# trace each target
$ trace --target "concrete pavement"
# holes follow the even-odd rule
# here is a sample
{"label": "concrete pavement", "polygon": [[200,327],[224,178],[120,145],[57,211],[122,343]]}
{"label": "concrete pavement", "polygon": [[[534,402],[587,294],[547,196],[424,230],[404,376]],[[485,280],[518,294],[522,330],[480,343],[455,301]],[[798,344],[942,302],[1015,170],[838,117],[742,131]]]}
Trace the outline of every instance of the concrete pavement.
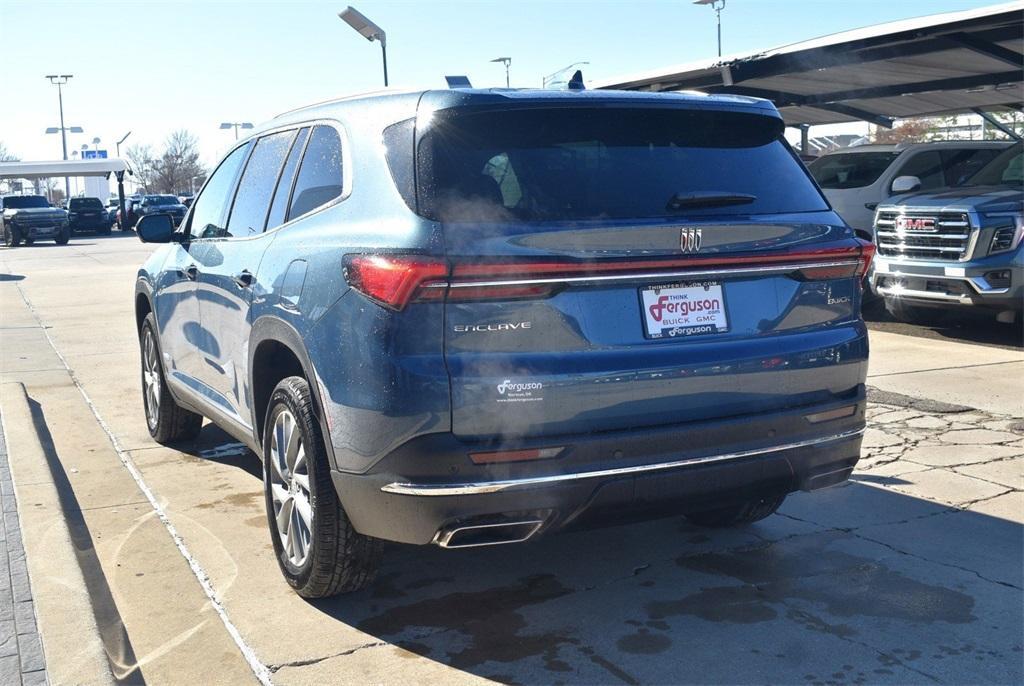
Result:
{"label": "concrete pavement", "polygon": [[[56,584],[43,589],[40,578],[64,585],[84,620],[77,631],[39,600],[39,621],[53,683],[102,682],[112,672],[156,682],[386,683],[495,681],[533,683],[1019,683],[1022,679],[1022,478],[1024,450],[1019,389],[1024,352],[874,333],[870,384],[877,389],[862,467],[845,487],[790,497],[780,514],[744,530],[702,530],[677,519],[551,537],[526,546],[458,551],[392,546],[377,583],[365,592],[315,603],[302,602],[278,577],[263,512],[258,460],[210,424],[184,452],[156,446],[149,438],[141,411],[131,296],[134,271],[150,249],[131,237],[114,236],[0,252],[0,408],[21,417],[9,436],[31,574],[39,596],[59,597]],[[62,541],[79,572],[55,565]],[[82,647],[100,634],[102,665]],[[60,520],[71,523],[65,538],[46,535]],[[69,539],[94,551],[76,560]]]}

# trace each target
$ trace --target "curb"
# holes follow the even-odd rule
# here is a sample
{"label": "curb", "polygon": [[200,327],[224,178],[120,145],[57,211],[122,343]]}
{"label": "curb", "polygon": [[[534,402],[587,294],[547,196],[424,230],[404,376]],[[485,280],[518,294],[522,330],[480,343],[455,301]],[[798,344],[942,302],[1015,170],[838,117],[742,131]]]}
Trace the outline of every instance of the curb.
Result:
{"label": "curb", "polygon": [[10,383],[2,386],[4,428],[20,518],[39,631],[46,656],[46,668],[51,684],[115,684],[95,617],[90,597],[76,554],[70,531],[65,520],[56,486],[48,467],[44,449],[34,428],[28,396],[22,383]]}

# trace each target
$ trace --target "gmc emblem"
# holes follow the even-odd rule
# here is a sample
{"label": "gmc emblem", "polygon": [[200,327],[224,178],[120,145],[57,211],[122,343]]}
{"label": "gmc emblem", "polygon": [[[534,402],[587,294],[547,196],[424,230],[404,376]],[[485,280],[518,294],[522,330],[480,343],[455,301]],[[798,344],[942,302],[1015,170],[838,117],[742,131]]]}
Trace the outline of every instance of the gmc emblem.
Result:
{"label": "gmc emblem", "polygon": [[917,231],[921,232],[936,231],[935,218],[910,217],[902,216],[897,216],[895,226],[898,231]]}
{"label": "gmc emblem", "polygon": [[702,243],[702,230],[698,228],[685,227],[681,229],[680,248],[683,253],[695,253],[699,251]]}

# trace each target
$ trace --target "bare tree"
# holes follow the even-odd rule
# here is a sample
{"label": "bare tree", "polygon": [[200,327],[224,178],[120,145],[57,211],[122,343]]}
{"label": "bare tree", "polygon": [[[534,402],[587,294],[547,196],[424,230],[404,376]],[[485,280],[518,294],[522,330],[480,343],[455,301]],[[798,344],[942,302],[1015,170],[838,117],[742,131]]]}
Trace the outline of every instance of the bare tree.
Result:
{"label": "bare tree", "polygon": [[0,162],[19,161],[20,158],[15,155],[8,150],[5,145],[1,140],[0,142]]}
{"label": "bare tree", "polygon": [[205,179],[206,170],[199,162],[198,142],[195,136],[186,130],[178,130],[169,135],[165,143],[165,149],[155,166],[155,173],[151,183],[153,192],[178,194],[191,190],[194,178],[197,185]]}
{"label": "bare tree", "polygon": [[149,192],[155,175],[155,162],[152,146],[144,144],[135,144],[126,149],[125,155],[129,162],[133,173],[133,179],[141,192]]}

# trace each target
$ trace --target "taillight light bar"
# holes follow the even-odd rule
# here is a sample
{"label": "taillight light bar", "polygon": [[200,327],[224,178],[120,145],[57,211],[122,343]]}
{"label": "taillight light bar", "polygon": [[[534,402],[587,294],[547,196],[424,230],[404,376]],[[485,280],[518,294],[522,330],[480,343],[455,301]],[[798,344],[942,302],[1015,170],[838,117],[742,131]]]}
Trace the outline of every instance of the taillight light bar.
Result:
{"label": "taillight light bar", "polygon": [[573,281],[639,277],[646,275],[685,278],[687,272],[780,270],[802,280],[823,280],[851,277],[861,278],[869,267],[875,248],[874,244],[857,239],[857,245],[823,249],[752,255],[731,256],[709,255],[699,257],[579,262],[571,261],[521,261],[456,263],[450,268],[444,259],[428,256],[379,254],[346,256],[345,275],[350,285],[374,300],[392,309],[402,310],[409,302],[439,300],[460,301],[503,300],[548,297]]}

